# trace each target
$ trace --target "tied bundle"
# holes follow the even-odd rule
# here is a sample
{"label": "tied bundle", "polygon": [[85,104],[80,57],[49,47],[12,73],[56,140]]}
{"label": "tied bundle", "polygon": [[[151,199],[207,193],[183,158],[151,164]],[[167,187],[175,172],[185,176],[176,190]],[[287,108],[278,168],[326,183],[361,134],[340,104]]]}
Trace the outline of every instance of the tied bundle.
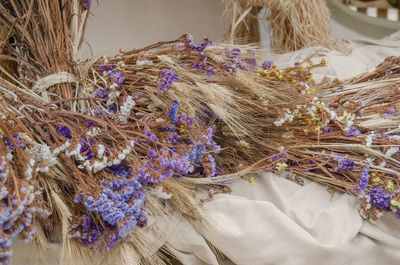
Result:
{"label": "tied bundle", "polygon": [[264,166],[265,170],[281,173],[287,178],[298,180],[299,175],[329,186],[331,190],[338,190],[352,194],[360,198],[360,212],[363,217],[371,220],[375,220],[386,212],[393,212],[400,218],[399,148],[398,107],[398,97],[400,61],[398,57],[389,57],[373,71],[351,79],[342,81],[325,79],[319,84],[313,87],[313,92],[305,103],[297,99],[289,104],[293,107],[282,108],[278,109],[279,117],[272,125],[279,129],[279,133],[268,135],[269,139],[279,145],[281,149],[275,153],[269,153]]}
{"label": "tied bundle", "polygon": [[[1,4],[0,27],[8,33],[2,37],[4,59],[17,63],[17,71],[12,73],[0,67],[6,78],[0,79],[1,102],[0,107],[0,168],[2,185],[1,254],[9,262],[11,239],[16,236],[29,240],[33,235],[37,244],[45,249],[48,241],[61,243],[61,262],[68,264],[168,264],[164,250],[158,250],[165,243],[151,229],[151,225],[175,214],[185,217],[193,227],[206,234],[210,225],[206,219],[200,202],[210,199],[215,193],[228,192],[230,182],[247,174],[265,170],[283,174],[301,184],[303,176],[361,197],[364,204],[364,215],[373,219],[384,211],[398,212],[399,183],[395,177],[398,169],[394,127],[396,110],[390,110],[385,131],[379,131],[381,139],[367,138],[377,135],[381,118],[377,109],[384,104],[386,109],[395,95],[391,89],[398,84],[398,61],[390,58],[371,74],[358,77],[353,80],[314,82],[311,72],[314,68],[326,65],[327,59],[314,63],[310,58],[284,69],[270,61],[262,59],[261,53],[250,45],[242,46],[214,43],[206,38],[197,44],[189,34],[170,42],[162,42],[137,50],[123,52],[113,56],[78,62],[77,56],[82,40],[90,6],[90,1],[9,0]],[[248,182],[253,183],[255,179],[247,175]],[[375,93],[363,93],[365,87]]]}
{"label": "tied bundle", "polygon": [[[139,65],[129,69],[119,62],[115,64],[105,60],[77,62],[77,56],[82,40],[90,5],[89,1],[10,1],[0,4],[0,26],[8,34],[1,40],[4,45],[4,58],[18,64],[17,74],[1,68],[6,78],[1,79],[0,87],[2,99],[1,111],[1,167],[3,188],[2,255],[5,263],[9,263],[11,239],[16,236],[29,240],[35,232],[32,223],[36,222],[36,242],[45,248],[47,242],[61,242],[61,261],[66,264],[101,263],[120,255],[118,264],[146,262],[150,264],[163,264],[164,255],[148,240],[152,236],[136,230],[146,226],[149,217],[155,219],[171,215],[171,211],[179,212],[195,225],[207,226],[194,185],[190,179],[211,178],[221,175],[221,169],[217,166],[215,158],[222,148],[214,141],[215,127],[210,121],[200,121],[196,112],[184,113],[176,96],[162,97],[172,84],[181,81],[172,69],[144,69]],[[213,187],[216,193],[230,191],[221,181],[208,181],[205,187]],[[134,91],[133,86],[135,81],[145,89]],[[96,255],[84,249],[92,249],[106,254]],[[153,101],[150,94],[160,98]],[[142,69],[148,76],[140,76]],[[185,51],[181,47],[176,53]]]}
{"label": "tied bundle", "polygon": [[[262,138],[265,125],[256,130],[262,122],[258,114],[266,101],[283,102],[292,96],[283,94],[284,86],[279,86],[291,80],[267,60],[264,67],[274,69],[268,82],[258,72],[259,56],[252,46],[217,45],[205,38],[201,43],[195,43],[190,35],[185,35],[176,41],[159,43],[140,50],[122,52],[116,56],[77,62],[77,56],[82,40],[90,6],[89,1],[19,1],[11,0],[0,4],[0,26],[8,34],[0,40],[4,43],[3,58],[18,64],[16,73],[1,69],[6,78],[0,79],[2,136],[2,170],[14,172],[6,178],[7,190],[4,199],[4,209],[22,208],[22,220],[15,223],[19,229],[12,228],[15,220],[4,222],[4,254],[9,262],[11,238],[18,235],[29,240],[34,232],[32,222],[36,224],[35,242],[45,250],[47,242],[61,242],[61,261],[66,264],[109,263],[111,259],[118,259],[118,264],[165,264],[165,255],[153,243],[156,237],[147,226],[148,220],[158,220],[179,213],[195,227],[206,231],[209,224],[204,217],[199,196],[206,200],[219,192],[229,192],[229,182],[251,171],[256,147],[244,144],[254,139],[254,143],[265,142]],[[310,79],[311,66],[301,70],[299,65],[290,69],[299,69],[298,79]],[[20,188],[20,200],[13,201],[13,190]],[[23,199],[29,195],[29,201]]]}
{"label": "tied bundle", "polygon": [[230,41],[239,44],[256,43],[260,42],[260,36],[259,13],[264,8],[263,20],[268,21],[268,28],[270,32],[270,44],[275,53],[282,53],[289,52],[312,46],[322,46],[331,49],[343,49],[330,34],[329,21],[330,13],[325,0],[286,0],[282,1],[276,0],[224,0],[225,11],[233,21],[225,37]]}

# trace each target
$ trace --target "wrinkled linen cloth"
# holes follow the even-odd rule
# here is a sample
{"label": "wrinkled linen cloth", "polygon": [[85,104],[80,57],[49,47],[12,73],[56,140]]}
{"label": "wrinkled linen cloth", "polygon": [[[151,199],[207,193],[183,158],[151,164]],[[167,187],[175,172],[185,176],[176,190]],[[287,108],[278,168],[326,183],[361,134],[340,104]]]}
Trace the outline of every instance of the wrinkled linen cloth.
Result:
{"label": "wrinkled linen cloth", "polygon": [[218,248],[229,260],[221,264],[281,265],[346,264],[400,264],[400,221],[392,214],[385,215],[374,224],[361,218],[358,212],[358,203],[357,198],[338,192],[331,195],[324,186],[313,182],[309,182],[302,186],[270,173],[265,173],[256,178],[256,184],[253,185],[244,180],[235,181],[232,194],[219,194],[211,201],[205,204],[205,209],[211,230],[204,237],[198,234],[187,221],[182,219],[172,232],[167,241],[167,246],[178,258],[183,264],[203,265],[208,264],[218,264],[217,259],[209,247],[205,239]]}
{"label": "wrinkled linen cloth", "polygon": [[[239,265],[348,265],[389,265],[400,264],[400,221],[392,214],[386,214],[374,224],[361,218],[358,212],[358,198],[338,192],[331,195],[323,185],[308,181],[302,187],[282,177],[267,172],[255,177],[255,185],[241,179],[232,184],[232,194],[219,194],[204,204],[207,220],[210,225],[206,228],[200,228],[198,233],[188,221],[177,215],[170,216],[154,222],[147,229],[150,242],[154,244],[154,252],[164,244],[184,265],[212,265],[217,264],[230,265],[234,264]],[[328,68],[315,69],[314,74],[317,80],[325,76],[343,78],[350,77],[371,70],[388,56],[400,56],[400,31],[382,40],[375,40],[364,38],[345,41],[352,51],[347,54],[316,47],[281,55],[271,55],[267,58],[284,67],[292,64],[316,53],[315,60],[328,57]],[[31,265],[35,250],[29,245],[17,243],[14,248],[13,265]],[[55,262],[47,260],[47,264],[58,264],[59,245],[52,243],[49,257]],[[221,251],[225,257],[219,259],[212,250],[209,243]]]}
{"label": "wrinkled linen cloth", "polygon": [[[337,192],[332,196],[323,185],[308,181],[303,187],[271,173],[266,173],[255,178],[257,184],[253,185],[243,180],[235,181],[232,194],[220,194],[204,204],[211,232],[198,234],[187,221],[182,219],[167,239],[167,246],[183,264],[203,265],[208,264],[218,264],[218,260],[211,250],[207,241],[213,245],[225,255],[226,259],[223,264],[263,265],[272,264],[276,265],[353,264],[367,265],[378,264],[400,264],[400,221],[392,214],[386,214],[374,224],[361,218],[358,211],[359,202],[356,197]],[[314,59],[317,61],[324,57],[328,58],[328,67],[314,70],[315,79],[320,79],[326,76],[332,78],[348,78],[371,70],[389,56],[400,56],[400,31],[381,40],[362,38],[344,41],[352,51],[347,54],[316,47],[281,55],[271,55],[271,60],[283,67],[291,65],[295,62],[304,60],[308,56],[315,54]]]}

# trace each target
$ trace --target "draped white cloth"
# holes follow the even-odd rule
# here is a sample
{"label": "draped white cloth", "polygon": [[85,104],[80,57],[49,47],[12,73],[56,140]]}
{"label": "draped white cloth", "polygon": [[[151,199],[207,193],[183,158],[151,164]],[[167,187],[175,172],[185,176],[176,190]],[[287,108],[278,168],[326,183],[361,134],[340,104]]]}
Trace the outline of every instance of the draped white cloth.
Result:
{"label": "draped white cloth", "polygon": [[393,215],[389,214],[383,217],[375,224],[366,221],[361,218],[357,209],[358,203],[357,199],[351,196],[337,192],[332,195],[321,185],[311,182],[306,183],[303,187],[271,173],[266,173],[257,177],[255,186],[241,179],[233,184],[233,194],[218,194],[213,200],[205,204],[206,211],[212,230],[211,235],[200,236],[183,218],[171,233],[167,241],[169,248],[180,260],[184,264],[202,265],[209,264],[218,264],[217,259],[207,244],[205,238],[220,250],[231,261],[224,264],[242,264],[263,265],[272,264],[276,265],[351,264],[400,264],[400,221]]}

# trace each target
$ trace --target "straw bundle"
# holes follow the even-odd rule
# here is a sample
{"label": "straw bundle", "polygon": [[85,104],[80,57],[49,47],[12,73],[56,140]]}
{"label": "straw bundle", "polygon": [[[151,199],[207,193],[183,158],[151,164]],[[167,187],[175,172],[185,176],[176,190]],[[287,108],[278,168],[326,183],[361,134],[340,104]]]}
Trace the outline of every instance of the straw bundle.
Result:
{"label": "straw bundle", "polygon": [[[2,203],[3,233],[4,263],[9,263],[11,239],[18,235],[29,240],[33,234],[32,223],[36,224],[36,242],[45,249],[48,241],[61,242],[60,260],[64,264],[103,263],[116,256],[119,264],[164,264],[164,257],[151,240],[157,238],[146,228],[147,218],[157,220],[178,212],[189,220],[194,227],[207,231],[208,224],[205,220],[198,194],[200,190],[212,191],[209,196],[218,192],[229,192],[228,182],[251,171],[250,165],[253,161],[249,148],[238,140],[245,137],[257,139],[262,134],[254,130],[260,122],[256,116],[264,100],[284,100],[288,97],[279,92],[278,84],[284,82],[279,71],[274,70],[274,76],[267,82],[254,71],[258,57],[251,47],[216,45],[206,39],[197,45],[188,34],[175,41],[156,44],[144,49],[120,54],[115,57],[77,63],[76,58],[82,39],[89,7],[88,1],[21,1],[1,3],[0,27],[8,33],[2,40],[6,54],[3,58],[17,63],[18,75],[14,75],[1,66],[1,72],[7,77],[0,80],[2,125],[1,142],[4,146],[1,153],[5,189]],[[26,192],[24,185],[29,185],[29,195],[13,195],[12,190]],[[260,89],[270,91],[265,98],[257,94]],[[96,256],[84,247],[106,253]],[[235,143],[223,140],[226,133],[230,134]],[[301,78],[308,78],[307,69]],[[12,36],[13,42],[8,41],[8,36]],[[14,217],[22,215],[21,220]]]}
{"label": "straw bundle", "polygon": [[[206,38],[199,44],[188,34],[174,41],[158,43],[142,49],[78,63],[76,57],[83,36],[90,3],[85,1],[12,0],[0,5],[0,26],[14,39],[1,38],[6,54],[3,58],[17,63],[18,76],[0,67],[0,71],[8,78],[0,78],[0,133],[1,221],[2,262],[9,262],[11,240],[17,235],[26,240],[32,239],[35,231],[32,224],[36,225],[35,241],[45,250],[48,241],[61,243],[61,264],[109,264],[111,259],[117,264],[167,264],[162,240],[152,233],[147,221],[158,221],[175,214],[183,215],[196,228],[206,234],[210,225],[205,219],[201,203],[217,192],[229,192],[229,182],[260,169],[277,172],[288,171],[288,176],[301,183],[300,175],[359,196],[364,203],[364,215],[373,219],[383,211],[398,212],[399,182],[390,176],[399,174],[395,138],[370,140],[371,130],[364,124],[375,120],[378,107],[393,97],[389,89],[397,84],[398,63],[394,58],[377,68],[375,73],[344,82],[348,85],[338,97],[329,92],[339,89],[336,81],[317,84],[313,81],[311,71],[326,64],[326,59],[316,64],[309,59],[282,70],[268,60],[263,62],[259,52],[251,46],[214,44]],[[382,94],[366,98],[372,102],[364,106],[358,100],[364,100],[363,87]],[[368,116],[355,115],[363,106]],[[348,103],[344,104],[340,99],[348,97]]]}
{"label": "straw bundle", "polygon": [[271,33],[271,48],[278,53],[283,53],[298,50],[307,47],[318,46],[322,46],[335,49],[340,48],[330,34],[329,21],[330,13],[325,0],[301,0],[291,1],[287,0],[281,1],[276,0],[272,1],[266,0],[224,0],[225,8],[226,12],[232,17],[232,22],[226,37],[235,43],[241,44],[255,42],[259,42],[259,35],[258,14],[262,7],[266,9],[264,16],[269,23],[269,29]]}

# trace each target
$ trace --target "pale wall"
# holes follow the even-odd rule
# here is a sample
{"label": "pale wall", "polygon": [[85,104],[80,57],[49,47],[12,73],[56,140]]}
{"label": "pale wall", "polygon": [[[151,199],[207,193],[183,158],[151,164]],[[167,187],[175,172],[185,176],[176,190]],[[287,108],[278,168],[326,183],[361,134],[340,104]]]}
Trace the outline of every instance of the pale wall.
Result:
{"label": "pale wall", "polygon": [[[93,50],[95,56],[106,54],[110,55],[116,53],[119,48],[126,50],[143,47],[160,41],[164,41],[176,39],[184,33],[191,33],[197,40],[206,35],[211,39],[217,41],[221,39],[228,24],[226,17],[223,16],[223,7],[220,0],[100,0],[97,5],[96,0],[92,0],[92,11],[93,15],[89,18],[86,34],[86,39],[90,44]],[[85,48],[85,54],[87,54],[87,48]]]}

